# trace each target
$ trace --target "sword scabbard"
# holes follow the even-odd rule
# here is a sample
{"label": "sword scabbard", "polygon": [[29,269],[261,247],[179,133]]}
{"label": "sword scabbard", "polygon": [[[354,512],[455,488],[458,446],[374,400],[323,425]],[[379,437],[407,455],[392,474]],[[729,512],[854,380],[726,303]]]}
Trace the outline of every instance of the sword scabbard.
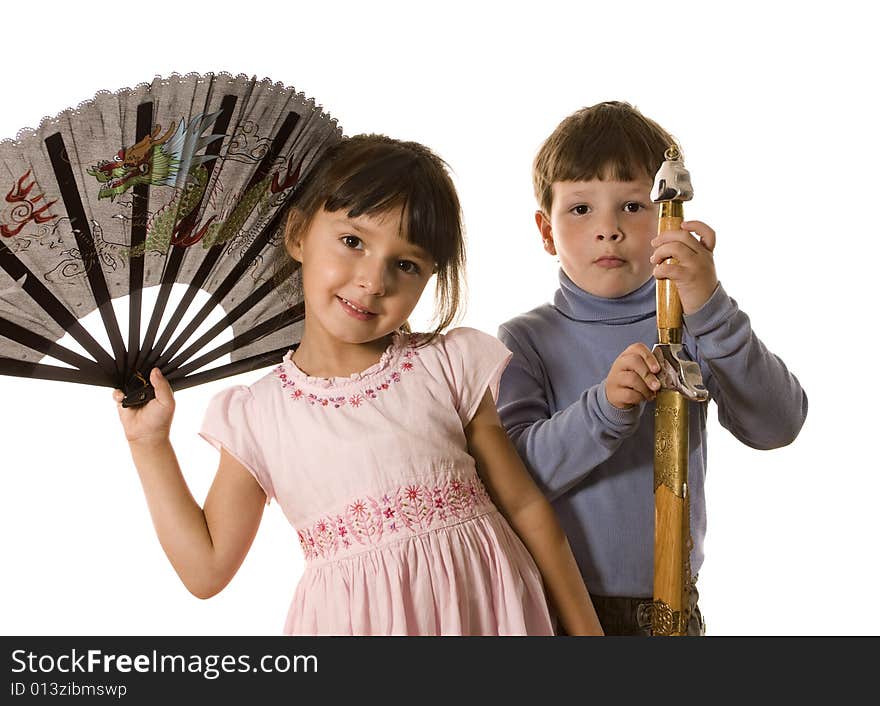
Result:
{"label": "sword scabbard", "polygon": [[687,478],[688,448],[688,401],[679,391],[664,389],[658,393],[655,410],[654,487],[655,509],[654,572],[654,605],[652,613],[652,632],[656,635],[686,635],[688,599],[687,593],[690,582],[689,569],[689,510]]}

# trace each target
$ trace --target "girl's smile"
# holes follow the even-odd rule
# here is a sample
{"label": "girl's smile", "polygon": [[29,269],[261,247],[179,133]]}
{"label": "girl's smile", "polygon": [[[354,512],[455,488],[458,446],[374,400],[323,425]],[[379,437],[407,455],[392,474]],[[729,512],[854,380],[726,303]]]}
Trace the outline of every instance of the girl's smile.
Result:
{"label": "girl's smile", "polygon": [[346,313],[358,319],[366,321],[373,318],[378,315],[362,307],[358,307],[353,303],[346,299],[337,295],[337,298]]}

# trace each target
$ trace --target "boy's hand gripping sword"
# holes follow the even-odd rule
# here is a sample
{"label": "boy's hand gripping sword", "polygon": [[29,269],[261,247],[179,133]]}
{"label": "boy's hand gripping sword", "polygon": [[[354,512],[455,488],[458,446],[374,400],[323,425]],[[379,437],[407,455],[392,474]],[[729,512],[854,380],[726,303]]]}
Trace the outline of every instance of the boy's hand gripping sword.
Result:
{"label": "boy's hand gripping sword", "polygon": [[[709,399],[698,364],[685,358],[682,343],[682,306],[675,283],[668,279],[657,279],[656,304],[659,343],[652,349],[661,369],[658,375],[661,385],[655,404],[654,462],[655,530],[652,635],[686,635],[689,617],[689,594],[692,581],[689,558],[691,546],[687,476],[689,422],[688,401],[703,402]],[[658,233],[679,229],[683,219],[683,203],[694,196],[689,173],[684,167],[677,147],[673,146],[666,151],[664,161],[655,177],[651,200],[660,204]],[[664,263],[677,263],[676,258],[667,258]]]}

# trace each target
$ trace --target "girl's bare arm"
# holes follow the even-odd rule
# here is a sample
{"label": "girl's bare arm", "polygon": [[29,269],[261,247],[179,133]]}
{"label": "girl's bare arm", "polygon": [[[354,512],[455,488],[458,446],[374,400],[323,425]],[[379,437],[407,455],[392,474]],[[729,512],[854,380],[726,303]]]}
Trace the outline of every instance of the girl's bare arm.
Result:
{"label": "girl's bare arm", "polygon": [[476,461],[478,471],[493,500],[532,555],[543,577],[550,602],[555,609],[568,635],[602,635],[603,631],[565,535],[551,506],[532,479],[509,439],[500,421],[492,395],[487,391],[474,416],[465,430],[469,451]]}
{"label": "girl's bare arm", "polygon": [[[266,499],[265,493],[247,469],[224,449],[221,453],[219,467],[202,509],[195,500],[186,483],[169,439],[169,432],[174,409],[173,395],[168,382],[154,371],[151,380],[157,396],[142,408],[119,408],[119,413],[140,479],[158,538],[170,562],[188,590],[199,598],[207,598],[219,592],[231,580],[247,554],[258,529]],[[122,393],[115,391],[114,398],[120,403]]]}

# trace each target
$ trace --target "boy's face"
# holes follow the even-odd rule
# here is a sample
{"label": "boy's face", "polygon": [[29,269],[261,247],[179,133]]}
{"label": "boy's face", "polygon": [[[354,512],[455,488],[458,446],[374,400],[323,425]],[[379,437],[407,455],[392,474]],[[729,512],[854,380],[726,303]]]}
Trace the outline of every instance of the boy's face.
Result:
{"label": "boy's face", "polygon": [[657,234],[659,207],[649,199],[653,181],[646,176],[641,179],[630,181],[593,180],[572,182],[556,182],[552,184],[552,207],[549,217],[540,211],[536,212],[536,220],[546,252],[559,257],[562,268],[569,278],[582,289],[594,295],[606,298],[621,297],[639,288],[652,276],[653,266],[649,260],[653,252],[650,242]]}

